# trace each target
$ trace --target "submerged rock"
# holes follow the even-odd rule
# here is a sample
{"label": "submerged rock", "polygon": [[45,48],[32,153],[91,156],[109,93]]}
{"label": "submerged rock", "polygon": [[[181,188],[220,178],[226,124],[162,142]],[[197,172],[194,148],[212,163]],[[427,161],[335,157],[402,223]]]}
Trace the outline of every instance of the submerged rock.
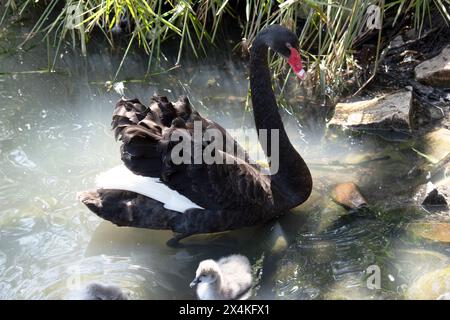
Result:
{"label": "submerged rock", "polygon": [[430,272],[434,270],[446,267],[450,262],[450,258],[444,254],[436,251],[421,249],[409,249],[400,249],[396,251],[396,259],[397,263],[401,269],[405,271],[407,277],[412,276],[415,278],[425,273]]}
{"label": "submerged rock", "polygon": [[[360,274],[356,273],[347,273],[343,278],[338,281],[334,282],[323,295],[323,299],[328,300],[367,300],[382,299],[385,293],[380,290],[372,290],[367,287],[367,281]],[[390,297],[386,296],[385,298],[390,299],[395,299],[395,297]]]}
{"label": "submerged rock", "polygon": [[361,194],[357,185],[352,182],[343,183],[339,184],[333,188],[331,195],[334,201],[348,209],[358,209],[367,205],[367,201]]}
{"label": "submerged rock", "polygon": [[327,230],[333,227],[339,220],[348,215],[347,211],[342,205],[338,204],[330,198],[326,197],[320,208],[317,212],[317,219],[318,223],[314,232],[318,234]]}
{"label": "submerged rock", "polygon": [[423,62],[416,66],[415,71],[415,76],[418,81],[431,85],[438,86],[446,87],[450,87],[450,45],[446,46],[439,55],[429,60]]}
{"label": "submerged rock", "polygon": [[288,240],[285,233],[282,228],[280,224],[277,222],[273,227],[271,231],[270,237],[269,242],[270,240],[270,253],[273,254],[280,254],[284,252],[287,249],[288,245]]}
{"label": "submerged rock", "polygon": [[415,141],[412,150],[413,150],[423,157],[424,161],[411,171],[412,176],[421,176],[429,178],[440,172],[445,174],[446,168],[450,163],[450,130],[444,128],[440,128],[425,135],[419,140]]}
{"label": "submerged rock", "polygon": [[450,267],[445,268],[437,270],[426,274],[417,279],[408,289],[406,293],[406,298],[414,300],[429,300],[444,299],[449,296],[450,290]]}
{"label": "submerged rock", "polygon": [[338,103],[335,108],[335,114],[328,124],[329,127],[348,128],[356,130],[361,129],[387,129],[396,128],[401,129],[410,128],[410,115],[412,104],[412,92],[408,91],[401,91],[386,95],[368,100],[346,103]]}
{"label": "submerged rock", "polygon": [[446,158],[450,155],[450,130],[444,128],[440,128],[425,135],[423,139],[415,149],[424,155],[427,159],[433,163],[438,163]]}
{"label": "submerged rock", "polygon": [[431,222],[426,221],[422,222],[414,222],[408,225],[407,230],[416,236],[425,239],[437,242],[450,243],[450,223],[440,222]]}

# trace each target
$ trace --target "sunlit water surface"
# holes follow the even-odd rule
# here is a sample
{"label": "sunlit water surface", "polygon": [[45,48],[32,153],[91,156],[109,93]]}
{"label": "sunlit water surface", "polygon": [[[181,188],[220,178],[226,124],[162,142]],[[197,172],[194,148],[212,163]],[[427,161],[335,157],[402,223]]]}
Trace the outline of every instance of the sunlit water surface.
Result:
{"label": "sunlit water surface", "polygon": [[[288,299],[343,298],[402,298],[404,289],[421,273],[448,264],[448,248],[410,240],[403,227],[415,217],[428,217],[426,212],[404,200],[411,197],[413,188],[406,176],[411,167],[408,154],[360,165],[348,165],[371,157],[384,156],[387,142],[377,139],[362,141],[347,137],[330,139],[324,137],[323,122],[316,127],[304,125],[289,113],[293,113],[304,119],[317,112],[318,105],[291,104],[283,114],[290,138],[311,167],[315,184],[313,195],[307,203],[277,221],[251,229],[188,239],[185,248],[173,249],[164,244],[171,236],[170,232],[117,227],[100,219],[76,200],[76,192],[93,188],[95,175],[120,163],[119,147],[110,130],[112,109],[120,96],[113,90],[107,91],[104,83],[113,77],[121,57],[98,50],[91,52],[86,60],[63,50],[57,59],[57,73],[28,73],[47,67],[47,51],[41,46],[29,51],[13,51],[0,57],[0,144],[0,299],[58,299],[66,297],[76,286],[95,281],[120,286],[136,299],[190,299],[196,297],[189,285],[199,261],[232,253],[242,253],[250,258],[258,282],[254,291],[255,297]],[[248,84],[244,64],[223,58],[219,64],[212,60],[192,63],[172,72],[155,76],[144,82],[125,82],[125,96],[138,98],[146,104],[154,93],[163,94],[174,100],[181,94],[188,95],[195,108],[202,114],[230,129],[253,128],[252,113],[244,110]],[[361,217],[347,220],[339,219],[347,212],[330,200],[329,192],[334,183],[356,181],[373,207],[376,217]],[[118,79],[139,80],[148,66],[139,55],[130,55]],[[379,265],[382,271],[382,290],[367,289],[365,270],[372,265]],[[390,153],[396,153],[396,144],[391,142]]]}

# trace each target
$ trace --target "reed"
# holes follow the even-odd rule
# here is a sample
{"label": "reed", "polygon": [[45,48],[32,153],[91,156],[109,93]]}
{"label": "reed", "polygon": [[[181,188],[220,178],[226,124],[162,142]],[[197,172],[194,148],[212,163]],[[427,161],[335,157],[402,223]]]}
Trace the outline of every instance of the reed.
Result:
{"label": "reed", "polygon": [[[129,25],[128,44],[125,49],[123,61],[131,47],[136,44],[144,49],[148,56],[148,72],[153,67],[159,65],[163,56],[162,44],[170,39],[178,40],[177,58],[175,64],[180,64],[184,50],[190,50],[198,57],[206,54],[205,44],[220,46],[217,39],[224,18],[237,20],[242,29],[242,42],[238,44],[245,50],[260,29],[269,24],[278,23],[285,25],[294,30],[300,30],[299,24],[304,25],[299,36],[303,55],[306,58],[309,76],[319,94],[332,98],[338,96],[346,87],[346,81],[354,76],[360,68],[354,56],[356,45],[370,33],[378,32],[375,67],[373,75],[376,71],[381,45],[380,37],[383,30],[383,18],[387,12],[395,16],[393,24],[397,23],[402,13],[409,13],[413,16],[414,26],[421,34],[425,20],[430,20],[430,12],[437,9],[448,23],[450,21],[449,8],[450,0],[398,0],[390,1],[380,0],[291,0],[283,1],[261,0],[236,1],[222,0],[67,0],[6,0],[1,21],[9,14],[22,15],[33,13],[39,7],[41,12],[25,42],[37,34],[52,38],[52,45],[59,48],[63,40],[69,37],[75,46],[79,46],[84,54],[88,54],[85,47],[93,30],[100,30],[112,47],[116,46],[114,33],[125,20]],[[279,88],[282,93],[289,73],[280,59],[272,59],[272,66],[277,78],[284,77]],[[373,23],[374,16],[369,14],[368,9],[374,3],[380,10],[380,24],[374,28]],[[237,12],[239,8],[245,8],[245,12]]]}

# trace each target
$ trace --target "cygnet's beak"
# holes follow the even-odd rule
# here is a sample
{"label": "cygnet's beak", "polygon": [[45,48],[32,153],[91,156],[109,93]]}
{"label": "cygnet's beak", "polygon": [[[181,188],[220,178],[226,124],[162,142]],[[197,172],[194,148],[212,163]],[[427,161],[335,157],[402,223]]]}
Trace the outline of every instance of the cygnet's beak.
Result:
{"label": "cygnet's beak", "polygon": [[192,288],[196,286],[200,281],[198,278],[196,278],[190,283],[190,287]]}

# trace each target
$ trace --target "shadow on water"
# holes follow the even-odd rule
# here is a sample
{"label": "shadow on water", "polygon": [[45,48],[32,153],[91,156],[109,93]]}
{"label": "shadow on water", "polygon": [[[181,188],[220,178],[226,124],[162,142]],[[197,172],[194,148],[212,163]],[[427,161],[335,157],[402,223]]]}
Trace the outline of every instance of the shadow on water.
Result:
{"label": "shadow on water", "polygon": [[[93,280],[121,286],[138,299],[194,299],[194,293],[189,287],[199,261],[208,258],[218,258],[231,253],[246,254],[252,263],[256,280],[254,297],[261,298],[298,299],[337,298],[402,298],[403,286],[409,284],[417,273],[408,261],[419,261],[414,267],[431,270],[447,262],[449,253],[439,245],[430,246],[410,239],[403,226],[414,218],[424,216],[425,212],[411,203],[411,196],[420,180],[408,174],[417,156],[405,141],[388,143],[384,140],[324,135],[325,121],[316,126],[317,120],[327,113],[320,105],[295,104],[281,112],[291,140],[305,158],[313,173],[315,187],[312,195],[306,203],[278,219],[262,226],[211,235],[200,235],[183,240],[184,247],[175,249],[167,247],[165,243],[171,236],[170,232],[117,227],[98,218],[75,200],[75,192],[92,188],[97,174],[120,163],[119,148],[109,128],[113,106],[119,95],[106,89],[105,83],[113,78],[122,56],[113,54],[100,46],[91,50],[86,60],[64,48],[57,60],[56,69],[65,72],[45,73],[29,73],[24,71],[39,70],[47,65],[46,49],[39,46],[30,51],[20,50],[1,58],[0,77],[0,298],[10,299],[27,298],[38,299],[63,298],[75,287]],[[138,53],[130,53],[119,76],[124,82],[126,96],[139,98],[145,104],[154,93],[167,95],[172,100],[185,93],[199,112],[229,129],[241,130],[254,127],[251,113],[244,110],[248,85],[245,67],[242,62],[224,57],[187,62],[181,68],[142,80],[147,64]],[[337,182],[356,181],[371,205],[371,213],[349,219],[348,213],[330,199],[330,190]],[[365,269],[374,263],[383,269],[383,290],[368,290]],[[13,47],[20,39],[9,34],[7,45]],[[434,260],[418,258],[426,256],[441,257]],[[302,122],[311,115],[315,120]],[[300,122],[290,114],[299,114]],[[24,32],[15,32],[16,37]]]}

